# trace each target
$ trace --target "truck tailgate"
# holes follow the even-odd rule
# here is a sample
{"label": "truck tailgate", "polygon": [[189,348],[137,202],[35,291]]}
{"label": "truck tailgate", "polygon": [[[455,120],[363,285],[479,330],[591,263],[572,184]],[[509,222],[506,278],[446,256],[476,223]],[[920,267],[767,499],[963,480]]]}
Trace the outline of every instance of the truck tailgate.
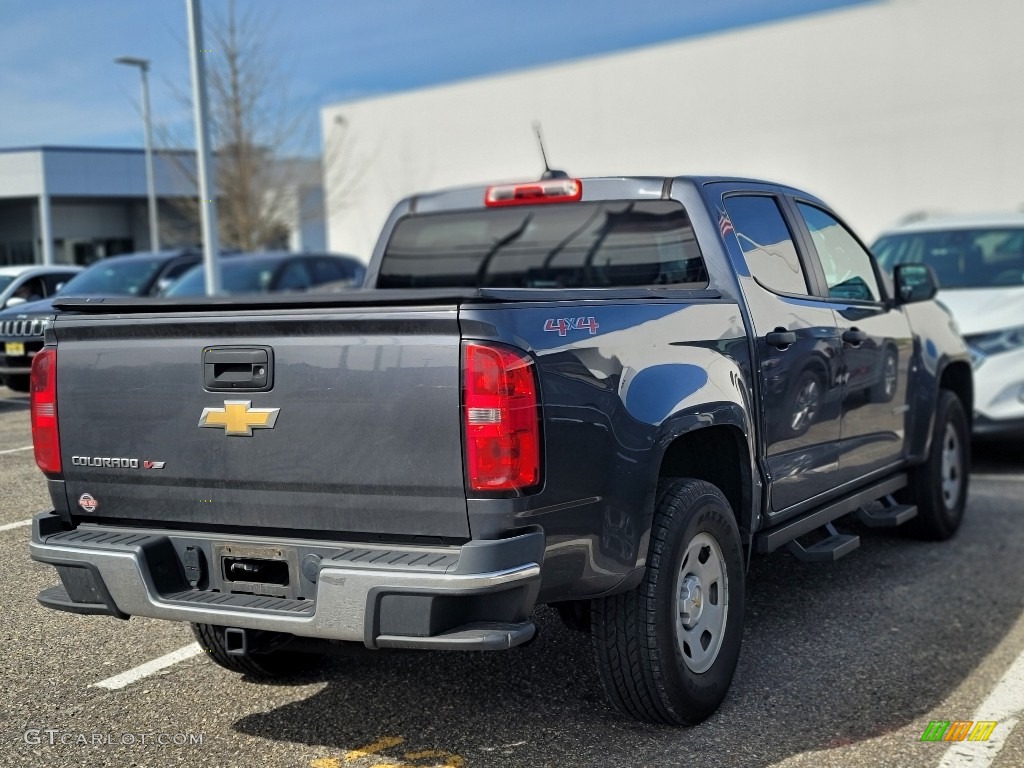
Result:
{"label": "truck tailgate", "polygon": [[[58,417],[64,478],[71,512],[80,519],[123,519],[195,526],[237,526],[323,532],[468,537],[468,526],[463,474],[460,408],[460,342],[456,305],[401,308],[358,308],[311,312],[288,310],[132,315],[63,315],[56,320]],[[210,386],[211,360],[261,360],[260,348],[267,352],[268,391],[231,391],[232,364],[219,366],[224,380]]]}

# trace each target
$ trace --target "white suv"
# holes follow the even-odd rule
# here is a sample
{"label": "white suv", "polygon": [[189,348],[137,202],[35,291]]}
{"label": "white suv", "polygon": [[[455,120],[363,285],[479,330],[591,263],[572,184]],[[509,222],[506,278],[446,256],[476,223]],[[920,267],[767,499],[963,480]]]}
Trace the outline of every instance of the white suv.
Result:
{"label": "white suv", "polygon": [[974,417],[974,437],[1024,438],[1024,212],[988,216],[935,218],[904,225],[882,234],[872,248],[880,263],[889,271],[899,263],[924,263],[930,265],[937,276],[940,288],[937,299],[951,311],[970,349],[975,370]]}

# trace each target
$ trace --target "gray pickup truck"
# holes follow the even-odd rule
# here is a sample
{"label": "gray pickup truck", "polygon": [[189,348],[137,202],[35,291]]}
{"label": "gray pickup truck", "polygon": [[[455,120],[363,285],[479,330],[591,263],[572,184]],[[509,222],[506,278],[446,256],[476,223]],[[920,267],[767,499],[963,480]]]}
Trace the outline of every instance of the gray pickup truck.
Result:
{"label": "gray pickup truck", "polygon": [[901,265],[891,279],[838,217],[821,200],[788,186],[731,178],[559,178],[457,190],[406,198],[391,214],[368,266],[367,290],[346,293],[149,301],[123,298],[62,301],[32,370],[31,411],[36,460],[46,476],[54,509],[34,517],[30,556],[56,567],[61,583],[38,596],[46,607],[75,613],[188,621],[214,663],[250,675],[290,675],[324,654],[356,649],[508,649],[532,639],[534,607],[552,603],[569,626],[589,632],[608,699],[622,712],[644,721],[692,725],[713,712],[725,696],[738,660],[748,559],[783,547],[808,560],[834,560],[858,546],[857,528],[835,529],[839,517],[870,526],[903,526],[919,538],[947,539],[960,524],[967,496],[972,383],[968,353],[948,313],[932,300],[935,278],[924,265]]}

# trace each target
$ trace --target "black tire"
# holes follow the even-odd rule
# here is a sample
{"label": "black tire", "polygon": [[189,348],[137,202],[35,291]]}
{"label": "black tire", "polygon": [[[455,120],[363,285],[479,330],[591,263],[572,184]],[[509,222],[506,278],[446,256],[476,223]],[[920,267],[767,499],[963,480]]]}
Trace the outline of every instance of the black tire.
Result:
{"label": "black tire", "polygon": [[[899,501],[917,505],[918,515],[904,526],[907,533],[917,538],[936,541],[948,539],[955,534],[961,523],[968,493],[970,458],[970,434],[963,406],[958,397],[948,390],[940,390],[938,399],[931,446],[926,462],[910,471],[908,487],[898,494]],[[954,462],[950,457],[954,454],[958,457]]]}
{"label": "black tire", "polygon": [[208,657],[216,664],[231,671],[262,679],[274,679],[304,675],[314,670],[323,663],[324,657],[320,655],[295,652],[275,647],[286,641],[289,636],[278,633],[268,632],[256,633],[255,637],[260,643],[260,648],[243,655],[228,654],[224,642],[224,627],[193,623],[191,627],[194,635]]}
{"label": "black tire", "polygon": [[[703,480],[671,479],[659,482],[646,574],[636,590],[592,601],[592,640],[605,693],[614,707],[637,720],[674,725],[693,725],[710,716],[724,699],[736,668],[741,643],[744,594],[743,554],[737,524],[728,502],[719,489]],[[685,605],[698,612],[691,627],[686,628],[681,610]],[[709,567],[704,579],[693,571],[696,562]],[[710,607],[717,604],[724,618],[719,627]],[[692,599],[684,603],[680,594],[685,587]],[[705,609],[711,624],[705,628]],[[709,630],[718,627],[717,638]],[[713,553],[709,540],[719,549]]]}
{"label": "black tire", "polygon": [[5,377],[4,382],[9,389],[16,392],[26,393],[30,391],[30,377],[27,375],[18,374],[20,375],[9,375]]}
{"label": "black tire", "polygon": [[870,387],[868,392],[870,401],[876,403],[884,403],[891,402],[895,396],[898,385],[898,353],[890,347],[885,352],[879,374],[879,381]]}

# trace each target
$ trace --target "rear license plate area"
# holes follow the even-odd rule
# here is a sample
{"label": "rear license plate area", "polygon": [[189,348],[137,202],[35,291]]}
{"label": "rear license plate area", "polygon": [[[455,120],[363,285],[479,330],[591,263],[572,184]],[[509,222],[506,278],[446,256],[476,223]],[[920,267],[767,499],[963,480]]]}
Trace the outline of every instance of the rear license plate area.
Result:
{"label": "rear license plate area", "polygon": [[261,547],[224,543],[213,545],[214,562],[223,591],[241,594],[250,594],[294,598],[298,596],[298,573],[297,552],[287,547]]}

